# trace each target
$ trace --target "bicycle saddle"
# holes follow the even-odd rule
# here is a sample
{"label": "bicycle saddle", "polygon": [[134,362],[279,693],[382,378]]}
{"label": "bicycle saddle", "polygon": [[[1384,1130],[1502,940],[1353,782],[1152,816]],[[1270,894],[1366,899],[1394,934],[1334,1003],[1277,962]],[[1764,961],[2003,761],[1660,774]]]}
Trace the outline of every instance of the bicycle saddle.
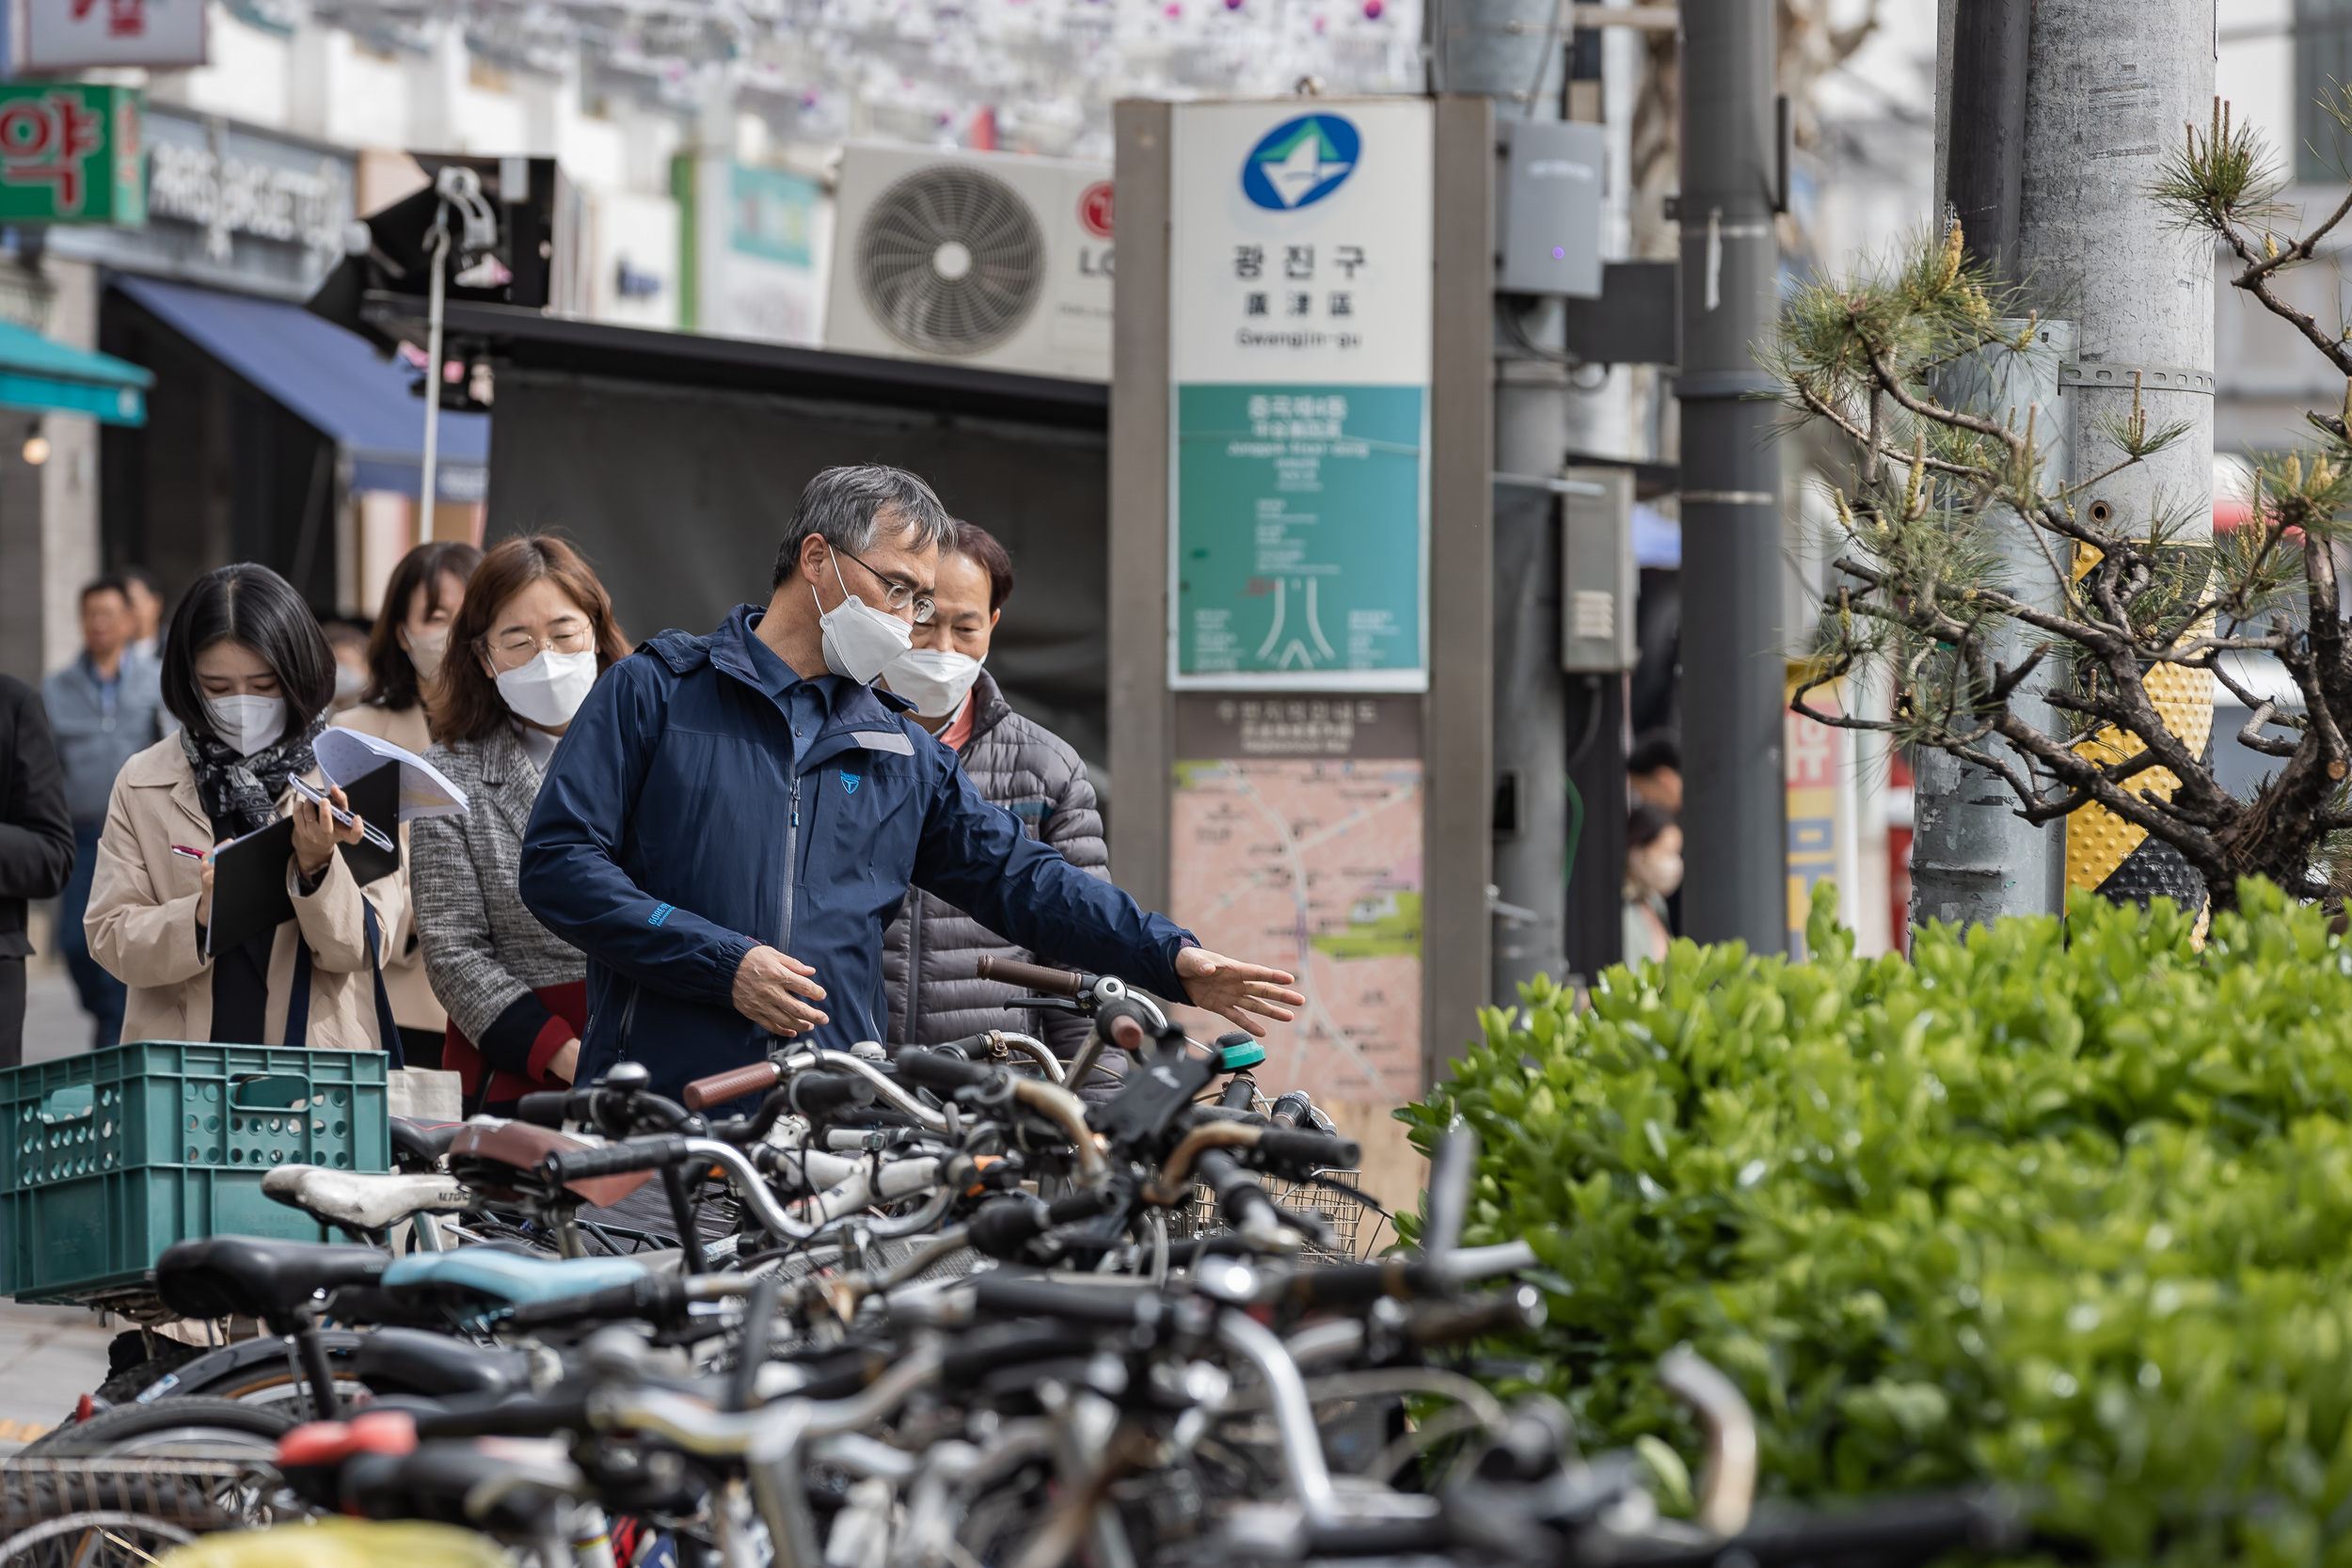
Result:
{"label": "bicycle saddle", "polygon": [[[452,1168],[491,1166],[486,1185],[478,1177],[473,1182],[491,1196],[510,1200],[548,1196],[548,1183],[540,1167],[548,1153],[594,1147],[556,1132],[521,1121],[466,1124],[459,1129],[447,1148]],[[650,1170],[583,1180],[565,1184],[562,1191],[593,1207],[610,1207],[652,1179]]]}
{"label": "bicycle saddle", "polygon": [[391,1259],[376,1248],[238,1236],[216,1236],[182,1241],[164,1250],[154,1270],[157,1293],[167,1307],[185,1318],[209,1319],[239,1314],[261,1320],[278,1333],[292,1332],[294,1312],[318,1291],[377,1281]]}
{"label": "bicycle saddle", "polygon": [[262,1177],[262,1191],[269,1198],[310,1213],[325,1223],[370,1230],[381,1229],[419,1212],[450,1213],[466,1212],[475,1206],[475,1196],[446,1175],[364,1174],[306,1164],[291,1164],[271,1169]]}
{"label": "bicycle saddle", "polygon": [[428,1122],[394,1116],[390,1120],[390,1134],[394,1151],[403,1165],[419,1170],[430,1170],[446,1154],[451,1143],[464,1124],[455,1122]]}
{"label": "bicycle saddle", "polygon": [[412,1253],[390,1265],[381,1275],[386,1289],[445,1286],[493,1297],[511,1305],[556,1300],[631,1282],[648,1272],[635,1259],[613,1258],[553,1259],[520,1255],[485,1247],[469,1247],[442,1253]]}

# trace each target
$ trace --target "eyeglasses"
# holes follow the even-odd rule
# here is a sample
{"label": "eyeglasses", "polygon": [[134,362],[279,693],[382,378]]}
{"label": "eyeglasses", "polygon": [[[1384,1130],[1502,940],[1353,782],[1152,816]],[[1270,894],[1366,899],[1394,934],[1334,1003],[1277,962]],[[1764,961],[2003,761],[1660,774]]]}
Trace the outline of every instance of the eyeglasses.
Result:
{"label": "eyeglasses", "polygon": [[594,628],[585,622],[560,622],[545,638],[519,630],[483,639],[484,644],[502,663],[526,661],[544,649],[564,654],[576,654],[589,651],[595,644]]}
{"label": "eyeglasses", "polygon": [[907,584],[884,576],[848,550],[834,546],[834,553],[856,563],[882,586],[886,606],[894,611],[906,610],[912,605],[914,622],[918,625],[930,625],[936,610],[932,597]]}

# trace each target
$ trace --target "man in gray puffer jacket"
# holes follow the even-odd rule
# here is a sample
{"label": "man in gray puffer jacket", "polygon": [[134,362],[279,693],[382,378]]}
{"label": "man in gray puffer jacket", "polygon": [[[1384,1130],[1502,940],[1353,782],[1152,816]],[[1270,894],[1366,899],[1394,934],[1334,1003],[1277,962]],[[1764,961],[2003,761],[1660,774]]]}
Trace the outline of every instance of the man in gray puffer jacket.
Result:
{"label": "man in gray puffer jacket", "polygon": [[[1012,710],[980,663],[1014,579],[1010,560],[995,538],[972,524],[958,522],[954,543],[938,558],[932,622],[914,627],[914,645],[886,671],[883,684],[915,705],[915,720],[953,751],[983,798],[1015,815],[1028,836],[1053,846],[1077,868],[1106,881],[1109,876],[1104,828],[1084,763],[1065,741]],[[883,973],[890,1008],[890,1044],[936,1045],[993,1029],[1022,1033],[1042,1039],[1066,1060],[1074,1055],[1087,1037],[1087,1022],[1072,1015],[1015,1006],[1022,990],[975,977],[976,962],[983,954],[1052,964],[1053,958],[1020,949],[945,900],[913,888],[884,936]]]}

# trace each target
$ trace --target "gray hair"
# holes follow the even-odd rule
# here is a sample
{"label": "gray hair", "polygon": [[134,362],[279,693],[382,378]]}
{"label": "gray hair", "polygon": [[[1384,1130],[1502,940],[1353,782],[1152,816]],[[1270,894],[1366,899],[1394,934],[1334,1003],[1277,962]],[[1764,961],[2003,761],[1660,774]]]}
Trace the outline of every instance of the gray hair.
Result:
{"label": "gray hair", "polygon": [[781,586],[796,566],[806,539],[813,534],[851,555],[862,554],[872,547],[886,511],[900,531],[914,534],[915,548],[945,548],[953,540],[954,525],[935,493],[923,480],[904,470],[882,464],[829,467],[812,479],[803,492],[777,555],[771,589]]}

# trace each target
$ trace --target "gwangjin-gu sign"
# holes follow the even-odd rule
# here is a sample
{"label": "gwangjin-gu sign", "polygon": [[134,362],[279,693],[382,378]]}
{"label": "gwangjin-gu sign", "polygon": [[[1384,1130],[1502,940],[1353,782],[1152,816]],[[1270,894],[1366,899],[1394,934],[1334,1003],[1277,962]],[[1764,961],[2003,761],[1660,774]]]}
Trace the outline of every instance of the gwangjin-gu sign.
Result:
{"label": "gwangjin-gu sign", "polygon": [[1170,682],[1177,689],[1419,691],[1426,688],[1427,433],[1432,318],[1433,116],[1427,100],[1327,101],[1301,114],[1299,102],[1181,104],[1172,112]]}
{"label": "gwangjin-gu sign", "polygon": [[145,222],[140,103],[135,88],[66,83],[0,83],[0,221],[116,224],[135,227]]}

